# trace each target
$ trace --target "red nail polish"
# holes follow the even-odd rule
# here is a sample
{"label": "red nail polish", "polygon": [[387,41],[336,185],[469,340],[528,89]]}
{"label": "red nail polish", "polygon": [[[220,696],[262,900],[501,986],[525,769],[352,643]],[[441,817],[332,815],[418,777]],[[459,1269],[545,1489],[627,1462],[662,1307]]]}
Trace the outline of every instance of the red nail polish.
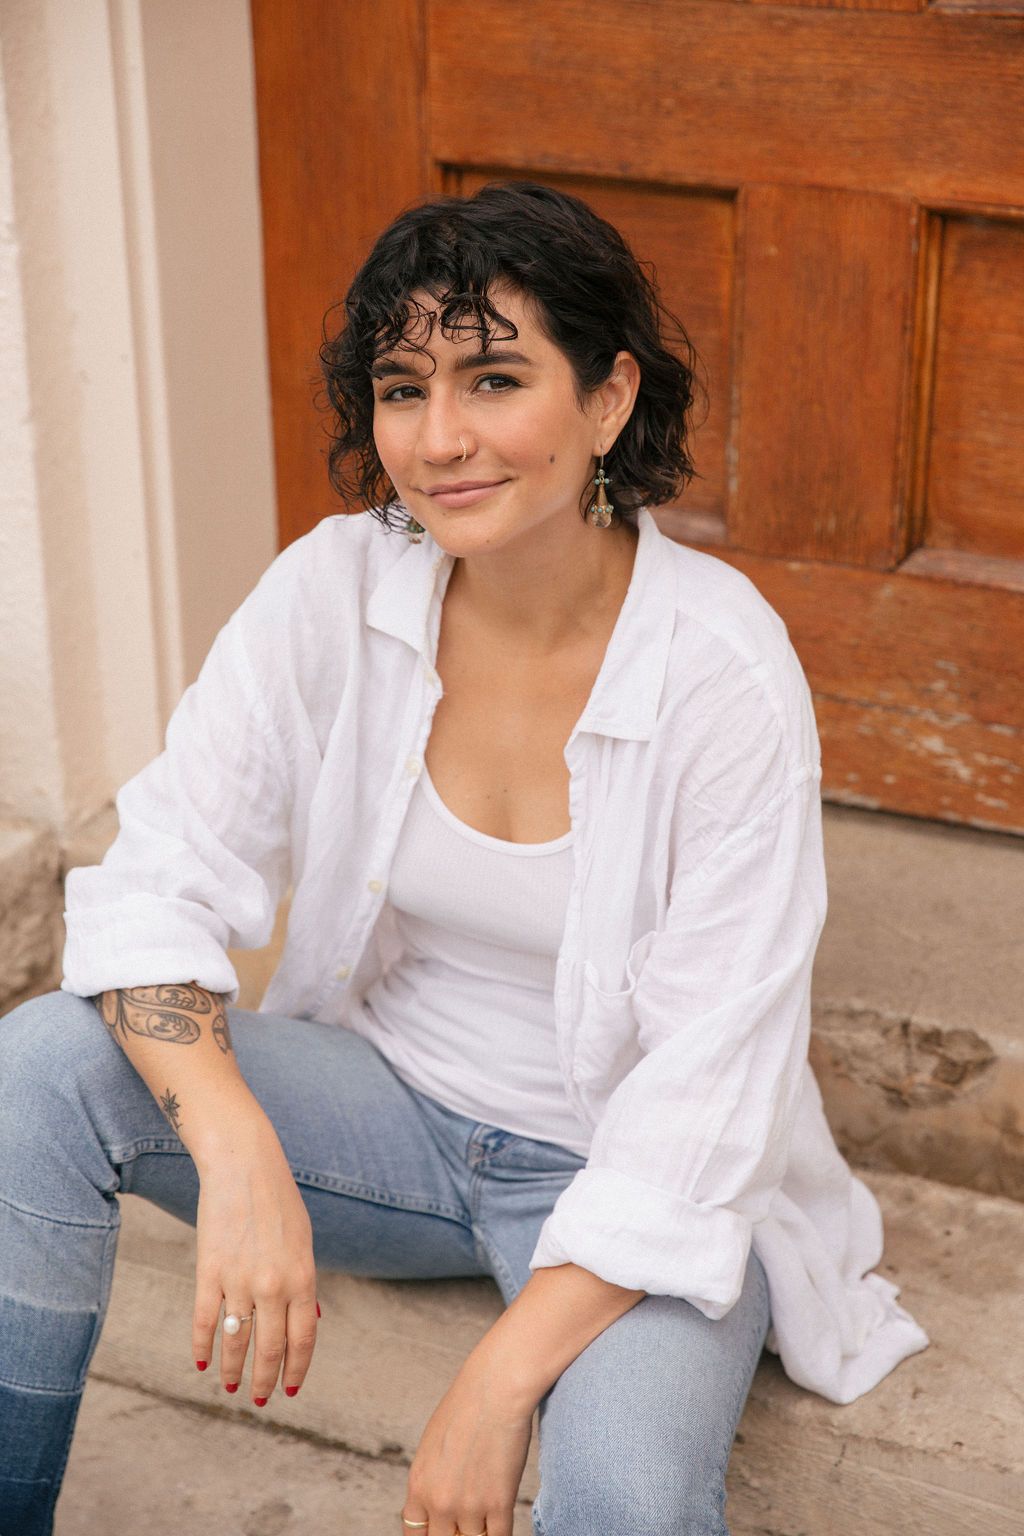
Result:
{"label": "red nail polish", "polygon": [[289,1386],[285,1388],[286,1396],[293,1397],[299,1392],[299,1386]]}
{"label": "red nail polish", "polygon": [[258,1397],[254,1399],[255,1405],[262,1407],[267,1403],[268,1399],[265,1397]]}
{"label": "red nail polish", "polygon": [[322,1315],[320,1306],[318,1301],[317,1303],[317,1316],[319,1319]]}
{"label": "red nail polish", "polygon": [[229,1393],[233,1393],[237,1392],[239,1386],[239,1382],[225,1383],[225,1390]]}
{"label": "red nail polish", "polygon": [[197,1360],[195,1363],[198,1370],[201,1371],[206,1371],[208,1362],[204,1360]]}

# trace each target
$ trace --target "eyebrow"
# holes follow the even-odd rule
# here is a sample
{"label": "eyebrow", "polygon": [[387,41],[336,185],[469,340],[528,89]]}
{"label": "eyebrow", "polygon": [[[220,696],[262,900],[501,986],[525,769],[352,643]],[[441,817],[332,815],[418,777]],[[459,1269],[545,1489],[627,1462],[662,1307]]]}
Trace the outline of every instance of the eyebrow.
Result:
{"label": "eyebrow", "polygon": [[[454,364],[454,371],[459,372],[495,363],[532,365],[532,359],[520,352],[513,350],[493,351],[479,352],[460,357]],[[371,369],[371,378],[381,379],[398,375],[408,375],[427,377],[408,365],[390,360],[383,360],[374,364]]]}

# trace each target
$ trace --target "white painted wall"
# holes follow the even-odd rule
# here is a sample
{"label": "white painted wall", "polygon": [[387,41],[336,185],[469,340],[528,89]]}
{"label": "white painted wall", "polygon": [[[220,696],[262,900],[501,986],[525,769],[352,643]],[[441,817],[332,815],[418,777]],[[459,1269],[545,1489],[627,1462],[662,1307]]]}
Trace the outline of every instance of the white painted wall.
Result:
{"label": "white painted wall", "polygon": [[0,817],[30,817],[69,832],[111,800],[115,789],[160,749],[166,718],[198,668],[216,631],[275,556],[276,540],[249,8],[243,0],[5,0],[0,7],[0,69],[6,130],[0,139]]}

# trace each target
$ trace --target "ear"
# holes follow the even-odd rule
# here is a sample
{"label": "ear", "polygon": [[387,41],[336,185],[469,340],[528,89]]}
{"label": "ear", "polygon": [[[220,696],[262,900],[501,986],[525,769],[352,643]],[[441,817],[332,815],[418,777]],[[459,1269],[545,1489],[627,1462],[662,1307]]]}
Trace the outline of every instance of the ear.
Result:
{"label": "ear", "polygon": [[601,406],[596,422],[597,431],[595,453],[608,452],[632,413],[640,383],[640,369],[636,358],[627,350],[617,352],[609,378],[597,391]]}

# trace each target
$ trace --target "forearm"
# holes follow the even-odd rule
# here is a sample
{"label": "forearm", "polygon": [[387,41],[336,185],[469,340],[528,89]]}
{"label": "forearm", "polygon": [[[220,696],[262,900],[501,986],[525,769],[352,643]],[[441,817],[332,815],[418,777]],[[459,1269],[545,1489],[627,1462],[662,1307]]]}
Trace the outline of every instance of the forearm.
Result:
{"label": "forearm", "polygon": [[646,1296],[645,1291],[629,1290],[606,1282],[590,1271],[572,1263],[536,1269],[516,1298],[472,1351],[464,1368],[484,1371],[501,1381],[509,1399],[531,1410],[577,1357],[601,1332]]}
{"label": "forearm", "polygon": [[252,1133],[256,1124],[269,1121],[242,1076],[235,1057],[223,998],[192,983],[119,989],[104,992],[93,999],[104,1022],[154,1096],[167,1119],[199,1167]]}

